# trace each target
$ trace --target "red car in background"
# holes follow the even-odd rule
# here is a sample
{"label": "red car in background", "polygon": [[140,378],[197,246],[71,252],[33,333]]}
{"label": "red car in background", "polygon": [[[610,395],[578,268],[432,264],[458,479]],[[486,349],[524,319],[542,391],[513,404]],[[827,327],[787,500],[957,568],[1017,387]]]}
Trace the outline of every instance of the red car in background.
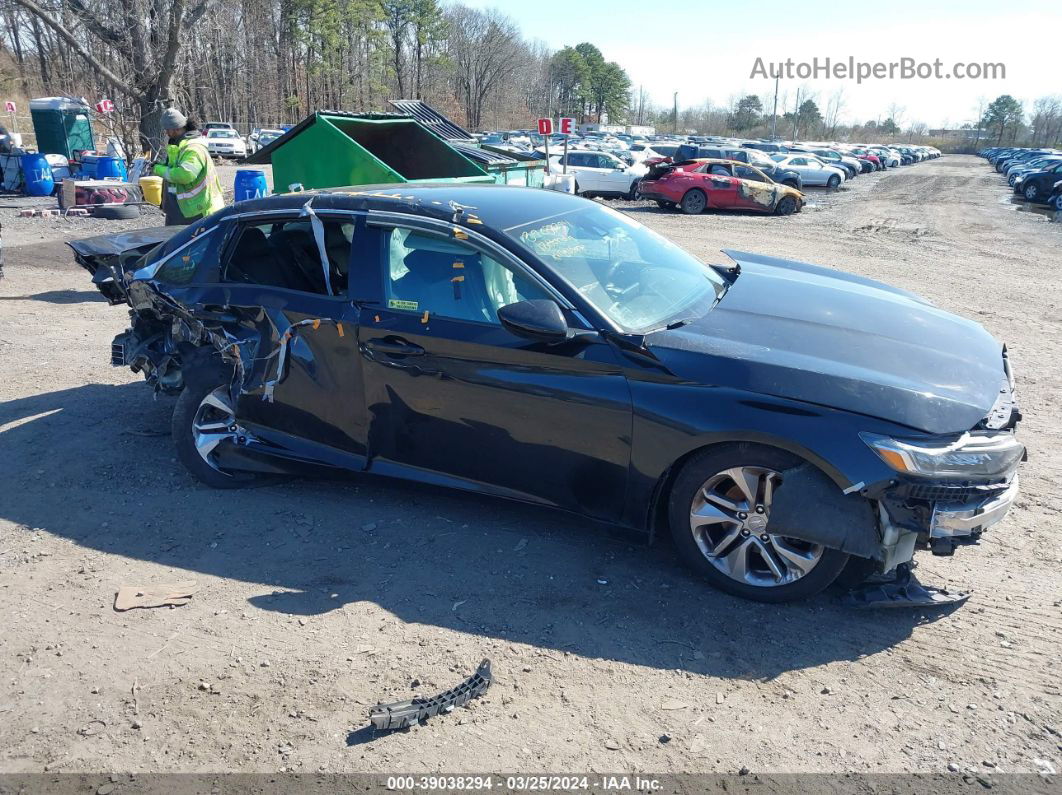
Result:
{"label": "red car in background", "polygon": [[638,193],[641,198],[653,200],[662,208],[677,207],[687,214],[698,214],[707,209],[748,210],[785,215],[800,211],[805,203],[804,194],[790,186],[774,182],[771,178],[755,167],[741,162],[717,159],[698,159],[672,164],[662,164],[652,167],[639,184]]}
{"label": "red car in background", "polygon": [[862,161],[870,162],[874,170],[884,170],[884,166],[878,156],[864,148],[852,148],[847,151],[848,154]]}

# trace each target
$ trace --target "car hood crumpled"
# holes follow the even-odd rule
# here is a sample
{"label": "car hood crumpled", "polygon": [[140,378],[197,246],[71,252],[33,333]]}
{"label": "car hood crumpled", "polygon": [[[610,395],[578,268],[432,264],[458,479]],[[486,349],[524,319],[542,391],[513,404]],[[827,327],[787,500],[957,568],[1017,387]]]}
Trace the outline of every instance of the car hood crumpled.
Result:
{"label": "car hood crumpled", "polygon": [[858,276],[793,261],[727,251],[741,266],[740,274],[715,308],[679,328],[647,334],[644,342],[661,363],[680,378],[814,403],[868,415],[930,433],[956,433],[971,429],[991,410],[1005,378],[1001,345],[978,324],[942,310],[916,295]]}

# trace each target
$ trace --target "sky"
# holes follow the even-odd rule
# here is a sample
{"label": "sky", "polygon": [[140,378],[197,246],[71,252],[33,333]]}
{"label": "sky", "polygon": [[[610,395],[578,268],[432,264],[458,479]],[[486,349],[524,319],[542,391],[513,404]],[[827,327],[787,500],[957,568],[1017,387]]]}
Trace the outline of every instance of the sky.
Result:
{"label": "sky", "polygon": [[858,83],[854,80],[781,78],[778,94],[792,104],[799,88],[810,91],[823,111],[836,91],[842,90],[842,123],[888,118],[890,108],[897,109],[901,127],[920,121],[932,127],[955,127],[976,118],[978,101],[1007,93],[1030,105],[1037,97],[1062,93],[1058,77],[1062,47],[1055,46],[1062,21],[1062,3],[1033,0],[1006,3],[971,0],[952,3],[902,0],[848,5],[820,0],[793,0],[652,2],[641,0],[459,0],[469,6],[498,9],[518,23],[526,38],[540,40],[554,50],[588,40],[625,68],[636,88],[644,85],[655,105],[671,107],[673,92],[678,92],[679,107],[701,106],[708,100],[722,106],[745,94],[774,95],[774,79],[751,76],[758,57],[767,65],[792,59],[794,64],[813,60],[891,62],[907,57],[919,62],[942,61],[942,72],[952,72],[954,64],[1002,63],[1006,69],[1004,79],[871,79]]}

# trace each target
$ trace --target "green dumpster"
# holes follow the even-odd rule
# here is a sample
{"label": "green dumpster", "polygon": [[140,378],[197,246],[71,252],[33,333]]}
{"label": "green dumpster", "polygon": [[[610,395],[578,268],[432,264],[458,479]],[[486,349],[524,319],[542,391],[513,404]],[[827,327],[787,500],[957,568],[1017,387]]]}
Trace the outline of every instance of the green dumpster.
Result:
{"label": "green dumpster", "polygon": [[299,186],[305,190],[367,184],[442,181],[451,182],[493,182],[493,176],[409,116],[389,114],[353,114],[331,111],[312,114],[279,138],[245,160],[252,164],[272,164],[274,189],[281,193]]}
{"label": "green dumpster", "polygon": [[481,149],[496,156],[486,163],[486,170],[493,176],[495,183],[539,188],[543,187],[545,174],[545,161],[532,154],[498,149],[484,144]]}
{"label": "green dumpster", "polygon": [[87,104],[80,101],[64,97],[35,98],[30,101],[31,117],[36,137],[38,151],[42,153],[62,155],[73,160],[78,151],[96,151],[90,120],[90,110]]}

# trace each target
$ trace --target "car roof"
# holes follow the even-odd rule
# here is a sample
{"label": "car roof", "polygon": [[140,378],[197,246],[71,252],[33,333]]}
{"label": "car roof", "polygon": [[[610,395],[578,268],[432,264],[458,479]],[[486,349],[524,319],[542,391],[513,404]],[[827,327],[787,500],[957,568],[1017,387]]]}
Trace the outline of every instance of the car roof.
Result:
{"label": "car roof", "polygon": [[217,215],[219,221],[231,215],[279,210],[299,211],[309,202],[313,209],[386,211],[417,215],[458,223],[464,219],[478,231],[502,230],[550,217],[600,205],[587,199],[558,191],[493,184],[445,183],[415,184],[408,183],[347,186],[275,195],[236,203]]}

